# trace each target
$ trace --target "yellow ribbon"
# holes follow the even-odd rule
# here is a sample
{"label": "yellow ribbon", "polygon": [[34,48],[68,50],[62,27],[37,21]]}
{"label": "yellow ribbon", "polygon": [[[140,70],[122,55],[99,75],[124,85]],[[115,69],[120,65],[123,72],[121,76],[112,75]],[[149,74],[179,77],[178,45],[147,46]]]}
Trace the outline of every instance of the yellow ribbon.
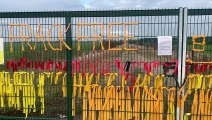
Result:
{"label": "yellow ribbon", "polygon": [[[209,102],[208,105],[208,115],[212,115],[212,110],[211,112],[212,104],[212,93],[210,93],[209,101],[207,102]],[[212,116],[209,116],[210,120],[212,120]]]}
{"label": "yellow ribbon", "polygon": [[152,96],[151,98],[152,92],[152,86],[150,89],[146,91],[147,95],[146,93],[147,97],[145,98],[147,98],[146,100],[146,104],[145,108],[146,106],[145,111],[147,112],[145,117],[144,120],[150,120],[151,118],[151,114],[153,110],[153,107],[150,106],[154,105],[152,103]]}
{"label": "yellow ribbon", "polygon": [[181,97],[180,95],[178,98],[180,102],[180,103],[177,104],[181,106],[179,107],[180,109],[180,118],[182,118],[183,114],[182,113],[184,106],[185,101],[187,97],[187,96],[191,94],[191,91],[189,89],[185,94],[185,95]]}
{"label": "yellow ribbon", "polygon": [[112,118],[111,112],[110,112],[112,104],[112,101],[110,100],[112,96],[112,94],[114,91],[113,92],[114,86],[110,86],[110,87],[105,86],[104,92],[105,96],[105,101],[103,105],[103,110],[105,110],[104,115],[107,117],[105,119],[107,120]]}
{"label": "yellow ribbon", "polygon": [[140,120],[140,106],[141,102],[140,97],[141,93],[140,95],[140,88],[139,87],[135,87],[134,92],[135,90],[134,94],[135,92],[134,97],[134,101],[133,112],[134,114],[133,115],[135,118],[135,120]]}
{"label": "yellow ribbon", "polygon": [[138,74],[138,76],[135,82],[135,85],[133,86],[139,86],[140,84],[141,74]]}
{"label": "yellow ribbon", "polygon": [[6,91],[5,92],[8,97],[7,102],[8,100],[8,106],[9,108],[12,107],[15,101],[13,97],[14,96],[13,92],[14,94],[13,88],[13,84],[11,84],[10,80],[11,80],[9,72],[4,72],[5,76],[4,78],[5,82],[5,89]]}
{"label": "yellow ribbon", "polygon": [[145,74],[144,77],[143,82],[139,85],[140,87],[149,86],[151,78],[153,75],[151,74]]}
{"label": "yellow ribbon", "polygon": [[[73,82],[73,93],[72,97],[74,98],[76,96],[77,88],[76,83],[77,85],[77,75],[78,74],[74,73]],[[86,75],[86,77],[87,77],[87,76]]]}
{"label": "yellow ribbon", "polygon": [[167,116],[167,120],[170,119],[171,120],[175,120],[175,104],[174,106],[175,102],[174,104],[175,96],[175,88],[172,88],[168,89],[168,110],[167,114],[168,112]]}
{"label": "yellow ribbon", "polygon": [[141,105],[142,103],[141,107],[141,111],[142,111],[141,115],[141,119],[144,120],[145,116],[146,108],[147,103],[146,105],[147,93],[146,94],[147,90],[147,87],[143,87],[142,93],[143,91],[142,96]]}
{"label": "yellow ribbon", "polygon": [[100,73],[97,73],[96,78],[96,85],[100,84],[99,83],[100,77]]}
{"label": "yellow ribbon", "polygon": [[65,73],[63,77],[62,86],[63,97],[67,97],[67,73]]}
{"label": "yellow ribbon", "polygon": [[[102,110],[102,90],[101,86],[96,86],[96,92],[95,96],[96,100],[96,107],[95,105],[96,109],[97,110]],[[101,118],[100,114],[99,116],[99,120]]]}
{"label": "yellow ribbon", "polygon": [[59,77],[62,75],[62,72],[57,72],[55,75],[55,84],[58,84]]}
{"label": "yellow ribbon", "polygon": [[[160,89],[159,96],[158,94],[159,104],[159,109],[160,107],[159,111],[160,115],[159,113],[158,116],[160,119],[161,120],[163,120],[163,114],[161,113],[164,113],[164,102],[161,101],[165,101],[163,99],[163,89]],[[171,103],[173,103],[171,109],[172,107],[172,111],[170,112],[173,112],[173,116],[174,116],[174,96],[169,97],[172,99],[169,100],[173,102]],[[170,87],[170,89],[171,89],[171,88]],[[172,97],[173,97],[173,98],[172,98]]]}
{"label": "yellow ribbon", "polygon": [[88,108],[87,107],[87,92],[85,90],[83,93],[83,118],[82,116],[83,120],[87,120],[88,119],[87,115],[88,117],[87,112]]}
{"label": "yellow ribbon", "polygon": [[126,83],[125,76],[123,74],[121,78],[122,80],[122,87],[124,87]]}
{"label": "yellow ribbon", "polygon": [[118,119],[117,120],[119,119],[119,111],[118,113],[119,109],[119,101],[120,103],[119,98],[119,93],[121,88],[119,87],[121,86],[116,86],[113,93],[113,97],[114,101],[113,106],[114,104],[114,119]]}
{"label": "yellow ribbon", "polygon": [[208,115],[207,116],[203,116],[203,120],[207,120],[210,119],[210,109],[208,109],[209,107],[209,91],[211,90],[208,89],[205,95],[205,99],[204,103],[205,101],[204,108],[204,115]]}
{"label": "yellow ribbon", "polygon": [[43,73],[39,73],[39,79],[38,83],[39,81],[38,86],[38,96],[40,97],[41,107],[41,114],[44,114],[45,107],[44,102],[44,93],[45,95],[44,90],[44,81],[45,77]]}
{"label": "yellow ribbon", "polygon": [[96,88],[94,85],[92,91],[90,91],[92,90],[88,91],[88,98],[89,106],[88,119],[91,120],[95,120],[95,99],[96,101],[95,96],[96,92]]}
{"label": "yellow ribbon", "polygon": [[77,81],[77,77],[76,73],[74,73],[73,84],[73,88],[72,101],[72,116],[75,116],[75,110],[76,112],[75,107],[76,109],[75,104],[75,100],[77,89],[76,83]]}
{"label": "yellow ribbon", "polygon": [[[205,105],[205,97],[204,93],[205,95],[204,90],[200,90],[199,101],[199,106],[198,110],[197,119],[200,120],[198,119],[204,120],[204,116],[201,115],[206,115],[205,112],[205,107],[204,109]],[[201,116],[201,117],[200,118],[200,116]]]}
{"label": "yellow ribbon", "polygon": [[196,86],[195,87],[196,89],[200,89],[201,88],[203,75],[199,75],[199,73],[196,77],[197,82],[196,80]]}
{"label": "yellow ribbon", "polygon": [[131,98],[130,89],[128,88],[126,99],[126,119],[132,119],[132,111],[131,102]]}
{"label": "yellow ribbon", "polygon": [[89,74],[88,73],[84,74],[86,75],[86,80],[85,91],[88,91],[86,92],[90,91],[90,86],[92,82],[94,74],[92,73],[89,77]]}
{"label": "yellow ribbon", "polygon": [[5,108],[5,105],[4,102],[5,104],[4,97],[5,92],[4,87],[4,72],[0,72],[0,91],[1,103],[0,107],[3,108]]}
{"label": "yellow ribbon", "polygon": [[108,86],[110,86],[115,79],[117,75],[118,77],[118,73],[107,73],[105,74],[105,78],[106,80],[106,75],[109,74],[107,85]]}
{"label": "yellow ribbon", "polygon": [[18,110],[20,110],[21,105],[20,104],[20,96],[19,92],[21,85],[20,87],[21,84],[19,82],[19,73],[18,72],[14,72],[13,77],[14,84],[15,90],[14,89],[15,99],[15,108]]}
{"label": "yellow ribbon", "polygon": [[157,89],[163,87],[163,83],[164,75],[157,75],[154,81],[154,87]]}
{"label": "yellow ribbon", "polygon": [[192,120],[196,120],[197,116],[196,117],[197,112],[198,108],[197,110],[198,106],[198,93],[196,89],[195,91],[193,101],[191,111],[192,116],[191,117]]}
{"label": "yellow ribbon", "polygon": [[34,75],[33,71],[31,74],[29,73],[28,73],[23,72],[19,74],[21,75],[23,74],[24,76],[24,81],[22,85],[23,85],[23,109],[24,107],[23,111],[26,115],[26,119],[28,117],[28,113],[32,111],[30,110],[33,109],[33,112],[36,112],[36,106],[35,101],[36,103],[36,97],[35,88],[33,84]]}
{"label": "yellow ribbon", "polygon": [[83,81],[82,80],[82,73],[79,73],[79,83],[78,84],[80,85],[78,91],[78,97],[81,98],[82,94]]}
{"label": "yellow ribbon", "polygon": [[189,116],[191,116],[191,113],[186,113],[184,116],[184,120],[189,120]]}
{"label": "yellow ribbon", "polygon": [[126,107],[125,106],[125,90],[123,86],[120,90],[119,95],[119,102],[120,110],[119,115],[119,119],[125,119],[125,113],[124,112]]}
{"label": "yellow ribbon", "polygon": [[[192,89],[195,89],[195,92],[192,105],[191,112],[192,113],[188,113],[191,115],[191,119],[194,120],[198,119],[207,120],[209,119],[209,116],[206,116],[211,114],[210,111],[211,103],[210,105],[209,98],[209,92],[212,82],[211,75],[207,75],[203,76],[202,74],[192,74],[188,75],[186,82],[188,82],[188,88],[185,95],[181,98],[180,94],[184,88],[185,84],[184,85],[179,91],[179,95],[178,93],[179,98],[178,101],[180,100],[180,103],[177,103],[180,105],[181,112],[183,108],[184,107],[184,103],[187,97],[187,96],[191,94]],[[209,78],[208,87],[206,94],[204,90],[207,89],[206,82],[207,78]],[[186,119],[189,117],[185,115],[184,114],[184,118]],[[198,90],[200,90],[200,94],[198,98]],[[180,111],[180,116],[182,116],[182,111],[181,113]]]}

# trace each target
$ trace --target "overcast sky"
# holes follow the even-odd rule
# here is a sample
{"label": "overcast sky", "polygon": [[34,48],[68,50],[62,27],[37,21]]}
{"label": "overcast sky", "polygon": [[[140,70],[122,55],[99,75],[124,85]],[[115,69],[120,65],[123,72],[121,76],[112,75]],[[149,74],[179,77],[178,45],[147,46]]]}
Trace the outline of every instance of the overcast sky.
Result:
{"label": "overcast sky", "polygon": [[209,8],[212,4],[212,0],[0,0],[0,11],[33,11],[54,10],[75,10],[96,9],[135,9],[154,8],[176,8],[180,7],[199,8]]}

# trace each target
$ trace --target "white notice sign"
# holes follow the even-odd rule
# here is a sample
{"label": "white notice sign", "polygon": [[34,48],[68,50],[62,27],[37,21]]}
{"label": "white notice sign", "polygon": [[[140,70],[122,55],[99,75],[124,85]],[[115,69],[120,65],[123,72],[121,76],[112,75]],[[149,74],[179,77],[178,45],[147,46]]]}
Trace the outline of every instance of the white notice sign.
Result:
{"label": "white notice sign", "polygon": [[158,55],[172,55],[172,36],[158,36]]}
{"label": "white notice sign", "polygon": [[3,38],[0,38],[0,64],[4,64],[4,43]]}

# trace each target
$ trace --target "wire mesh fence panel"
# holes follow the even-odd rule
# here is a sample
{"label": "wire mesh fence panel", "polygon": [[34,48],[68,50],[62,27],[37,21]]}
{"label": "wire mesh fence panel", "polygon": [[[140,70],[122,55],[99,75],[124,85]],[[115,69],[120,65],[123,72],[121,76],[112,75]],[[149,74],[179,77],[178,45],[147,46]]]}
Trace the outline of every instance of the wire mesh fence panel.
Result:
{"label": "wire mesh fence panel", "polygon": [[[0,117],[3,119],[11,118],[16,119],[22,119],[26,118],[33,119],[81,119],[85,120],[102,119],[106,120],[110,119],[119,120],[130,119],[141,120],[139,119],[175,120],[177,113],[177,88],[178,72],[179,48],[182,29],[179,24],[182,24],[180,13],[180,9],[156,9],[152,10],[119,10],[97,11],[74,11],[52,12],[25,12],[0,13],[0,43],[3,38],[4,50],[0,55],[4,53],[4,64],[0,65],[1,72],[0,73]],[[158,55],[158,36],[171,37],[171,45],[166,46],[172,50],[170,55]],[[164,50],[165,48],[159,48]]]}
{"label": "wire mesh fence panel", "polygon": [[[163,10],[129,10],[125,11],[121,14],[117,14],[121,11],[99,11],[97,14],[95,11],[89,12],[76,12],[75,16],[71,18],[72,44],[72,59],[77,63],[73,69],[73,85],[72,114],[74,119],[116,119],[114,120],[123,119],[155,119],[168,120],[175,119],[176,111],[176,82],[175,80],[177,76],[173,75],[176,71],[175,68],[178,58],[179,22],[179,9],[167,9]],[[157,48],[158,48],[157,37],[159,36],[172,36],[172,55],[166,56],[159,56]],[[174,67],[171,68],[173,62]],[[167,66],[167,70],[163,69]],[[81,15],[86,13],[86,16]]]}
{"label": "wire mesh fence panel", "polygon": [[211,87],[210,83],[211,77],[211,67],[212,48],[211,50],[212,41],[211,37],[212,31],[211,25],[212,19],[211,9],[186,9],[186,13],[188,14],[185,19],[186,19],[186,37],[187,41],[186,46],[186,68],[185,72],[186,75],[184,91],[184,97],[185,99],[183,101],[185,105],[183,106],[184,108],[184,118],[187,119],[210,119],[212,118],[211,113],[211,109],[207,106],[210,106],[211,102]]}
{"label": "wire mesh fence panel", "polygon": [[65,30],[65,19],[61,17],[35,17],[37,16],[30,13],[31,17],[27,18],[26,17],[22,18],[26,13],[20,13],[18,14],[20,18],[11,18],[10,13],[6,13],[8,18],[0,18],[0,35],[3,40],[4,44],[4,64],[0,65],[1,73],[1,85],[0,89],[1,93],[1,103],[0,114],[2,119],[20,119],[29,118],[33,119],[44,118],[50,118],[48,119],[59,118],[57,119],[67,116],[67,101],[66,97],[63,97],[63,92],[62,92],[64,76],[66,74],[65,70],[61,69],[61,68],[66,61],[66,54],[64,45],[62,50],[57,50],[53,51],[51,47],[60,49],[60,40],[65,39],[64,36],[59,34]]}

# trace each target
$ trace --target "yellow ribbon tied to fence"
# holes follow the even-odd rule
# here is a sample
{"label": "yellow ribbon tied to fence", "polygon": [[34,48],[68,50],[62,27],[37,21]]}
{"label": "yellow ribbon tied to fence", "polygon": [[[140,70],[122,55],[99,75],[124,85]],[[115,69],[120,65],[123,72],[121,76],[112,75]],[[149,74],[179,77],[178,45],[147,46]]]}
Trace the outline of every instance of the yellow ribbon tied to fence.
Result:
{"label": "yellow ribbon tied to fence", "polygon": [[140,87],[149,86],[151,78],[153,75],[151,74],[145,74],[143,80],[143,82],[139,85]]}
{"label": "yellow ribbon tied to fence", "polygon": [[30,110],[33,109],[33,112],[36,112],[36,106],[35,101],[36,103],[36,97],[35,88],[33,84],[34,75],[33,71],[30,75],[30,73],[23,72],[19,74],[22,75],[23,75],[24,79],[23,77],[24,82],[22,83],[23,89],[22,87],[23,93],[23,113],[27,114],[26,115],[26,119],[28,117],[28,113],[32,111]]}
{"label": "yellow ribbon tied to fence", "polygon": [[[195,91],[193,101],[191,111],[192,116],[191,117],[192,120],[196,120],[196,117],[198,116],[194,115],[198,113],[197,112],[198,108],[197,110],[198,106],[198,93],[196,89]],[[185,116],[184,117],[185,119]]]}
{"label": "yellow ribbon tied to fence", "polygon": [[14,88],[15,100],[15,104],[14,105],[17,110],[20,110],[21,106],[20,103],[21,105],[20,100],[20,91],[21,85],[20,87],[21,83],[20,84],[21,80],[19,78],[19,73],[18,72],[14,72],[13,76]]}
{"label": "yellow ribbon tied to fence", "polygon": [[88,119],[87,116],[88,116],[87,113],[88,108],[87,107],[87,92],[85,90],[83,93],[83,120],[87,120]]}
{"label": "yellow ribbon tied to fence", "polygon": [[199,116],[203,113],[204,113],[204,101],[205,97],[204,99],[205,95],[204,97],[204,91],[202,90],[200,90],[199,97],[198,106],[197,119],[200,120],[200,119],[203,120],[200,118],[203,118]]}
{"label": "yellow ribbon tied to fence", "polygon": [[111,99],[113,90],[114,88],[114,86],[109,86],[108,88],[106,85],[104,89],[105,101],[103,105],[103,110],[105,110],[104,115],[106,120],[110,119],[111,117],[112,119],[111,113],[111,109],[110,109],[112,105]]}
{"label": "yellow ribbon tied to fence", "polygon": [[107,85],[108,86],[110,86],[115,79],[117,75],[118,77],[118,73],[106,73],[105,76],[105,81],[106,79],[106,75],[109,74]]}
{"label": "yellow ribbon tied to fence", "polygon": [[86,92],[90,91],[90,87],[93,80],[93,78],[94,74],[92,73],[89,77],[89,73],[84,74],[86,75],[86,84],[84,89],[86,90],[84,91],[88,91]]}
{"label": "yellow ribbon tied to fence", "polygon": [[141,97],[140,88],[139,87],[135,87],[134,92],[134,101],[133,112],[134,114],[133,115],[135,118],[135,120],[140,120],[140,103],[141,105],[140,98]]}
{"label": "yellow ribbon tied to fence", "polygon": [[95,111],[95,99],[96,101],[95,97],[96,91],[96,86],[94,86],[93,85],[92,90],[88,91],[88,98],[89,106],[88,119],[91,120],[95,120],[96,117],[95,114],[96,116]]}
{"label": "yellow ribbon tied to fence", "polygon": [[129,87],[128,89],[126,99],[126,119],[132,119],[132,113],[131,100],[131,95]]}
{"label": "yellow ribbon tied to fence", "polygon": [[13,84],[11,82],[10,73],[8,72],[4,72],[4,76],[5,86],[5,93],[8,98],[7,100],[8,102],[8,106],[9,108],[12,107],[15,101],[13,97],[11,96],[14,96]]}
{"label": "yellow ribbon tied to fence", "polygon": [[96,101],[95,107],[97,111],[98,110],[99,111],[98,120],[100,120],[101,119],[103,114],[102,115],[101,109],[102,111],[102,103],[103,105],[102,98],[102,90],[101,86],[96,86],[96,95],[95,93],[96,97],[95,95]]}
{"label": "yellow ribbon tied to fence", "polygon": [[135,82],[134,86],[139,86],[140,84],[141,74],[138,74],[138,76]]}
{"label": "yellow ribbon tied to fence", "polygon": [[44,104],[44,95],[45,97],[44,88],[44,80],[45,78],[44,73],[40,73],[39,75],[39,79],[38,83],[39,81],[38,86],[38,96],[40,97],[41,107],[41,114],[44,114],[45,105]]}
{"label": "yellow ribbon tied to fence", "polygon": [[119,103],[120,109],[119,107],[120,110],[119,115],[119,119],[125,119],[124,115],[125,116],[124,112],[125,110],[125,90],[123,86],[121,89],[120,87],[119,94]]}
{"label": "yellow ribbon tied to fence", "polygon": [[67,97],[67,80],[66,76],[67,78],[67,73],[65,73],[63,77],[62,86],[63,97]]}
{"label": "yellow ribbon tied to fence", "polygon": [[113,98],[114,112],[114,119],[119,119],[119,102],[122,102],[120,101],[119,100],[119,94],[121,87],[120,86],[116,86],[113,93]]}
{"label": "yellow ribbon tied to fence", "polygon": [[[77,89],[76,83],[77,81],[77,77],[76,73],[74,73],[73,82],[73,88],[72,101],[72,116],[75,116],[75,100]],[[87,76],[86,77],[87,79]]]}
{"label": "yellow ribbon tied to fence", "polygon": [[55,75],[55,84],[58,84],[59,77],[62,75],[62,72],[57,72]]}
{"label": "yellow ribbon tied to fence", "polygon": [[163,85],[163,83],[164,75],[157,75],[154,81],[154,88],[159,89],[157,88],[161,88]]}
{"label": "yellow ribbon tied to fence", "polygon": [[175,100],[174,102],[175,98],[175,90],[177,89],[173,88],[169,88],[171,89],[168,89],[168,110],[167,114],[168,112],[167,116],[167,120],[171,119],[169,120],[175,120],[175,104],[174,106],[175,102],[174,104]]}
{"label": "yellow ribbon tied to fence", "polygon": [[5,90],[4,85],[4,72],[0,72],[0,95],[1,99],[0,97],[1,102],[0,106],[1,108],[5,108],[5,106],[4,102],[5,104],[4,99]]}
{"label": "yellow ribbon tied to fence", "polygon": [[[188,87],[186,91],[184,96],[179,96],[181,95],[183,90],[185,90],[185,86],[186,84],[183,85],[179,91],[178,97],[179,95],[178,104],[180,107],[181,111],[183,111],[185,101],[187,97],[187,96],[191,94],[193,89],[195,90],[192,104],[191,109],[191,113],[187,113],[184,115],[184,119],[188,119],[190,115],[191,116],[191,120],[201,119],[202,120],[206,120],[211,119],[211,105],[210,100],[212,96],[208,96],[212,94],[209,94],[211,88],[212,80],[212,75],[204,75],[203,77],[203,74],[189,74],[187,78],[186,82],[188,82]],[[180,112],[180,116],[182,116],[182,112]],[[207,85],[208,83],[208,87]]]}
{"label": "yellow ribbon tied to fence", "polygon": [[82,73],[79,73],[79,80],[77,81],[79,81],[78,85],[79,83],[78,96],[80,99],[82,95],[83,80],[82,82]]}
{"label": "yellow ribbon tied to fence", "polygon": [[189,120],[189,116],[191,116],[191,113],[186,113],[184,116],[184,120]]}

